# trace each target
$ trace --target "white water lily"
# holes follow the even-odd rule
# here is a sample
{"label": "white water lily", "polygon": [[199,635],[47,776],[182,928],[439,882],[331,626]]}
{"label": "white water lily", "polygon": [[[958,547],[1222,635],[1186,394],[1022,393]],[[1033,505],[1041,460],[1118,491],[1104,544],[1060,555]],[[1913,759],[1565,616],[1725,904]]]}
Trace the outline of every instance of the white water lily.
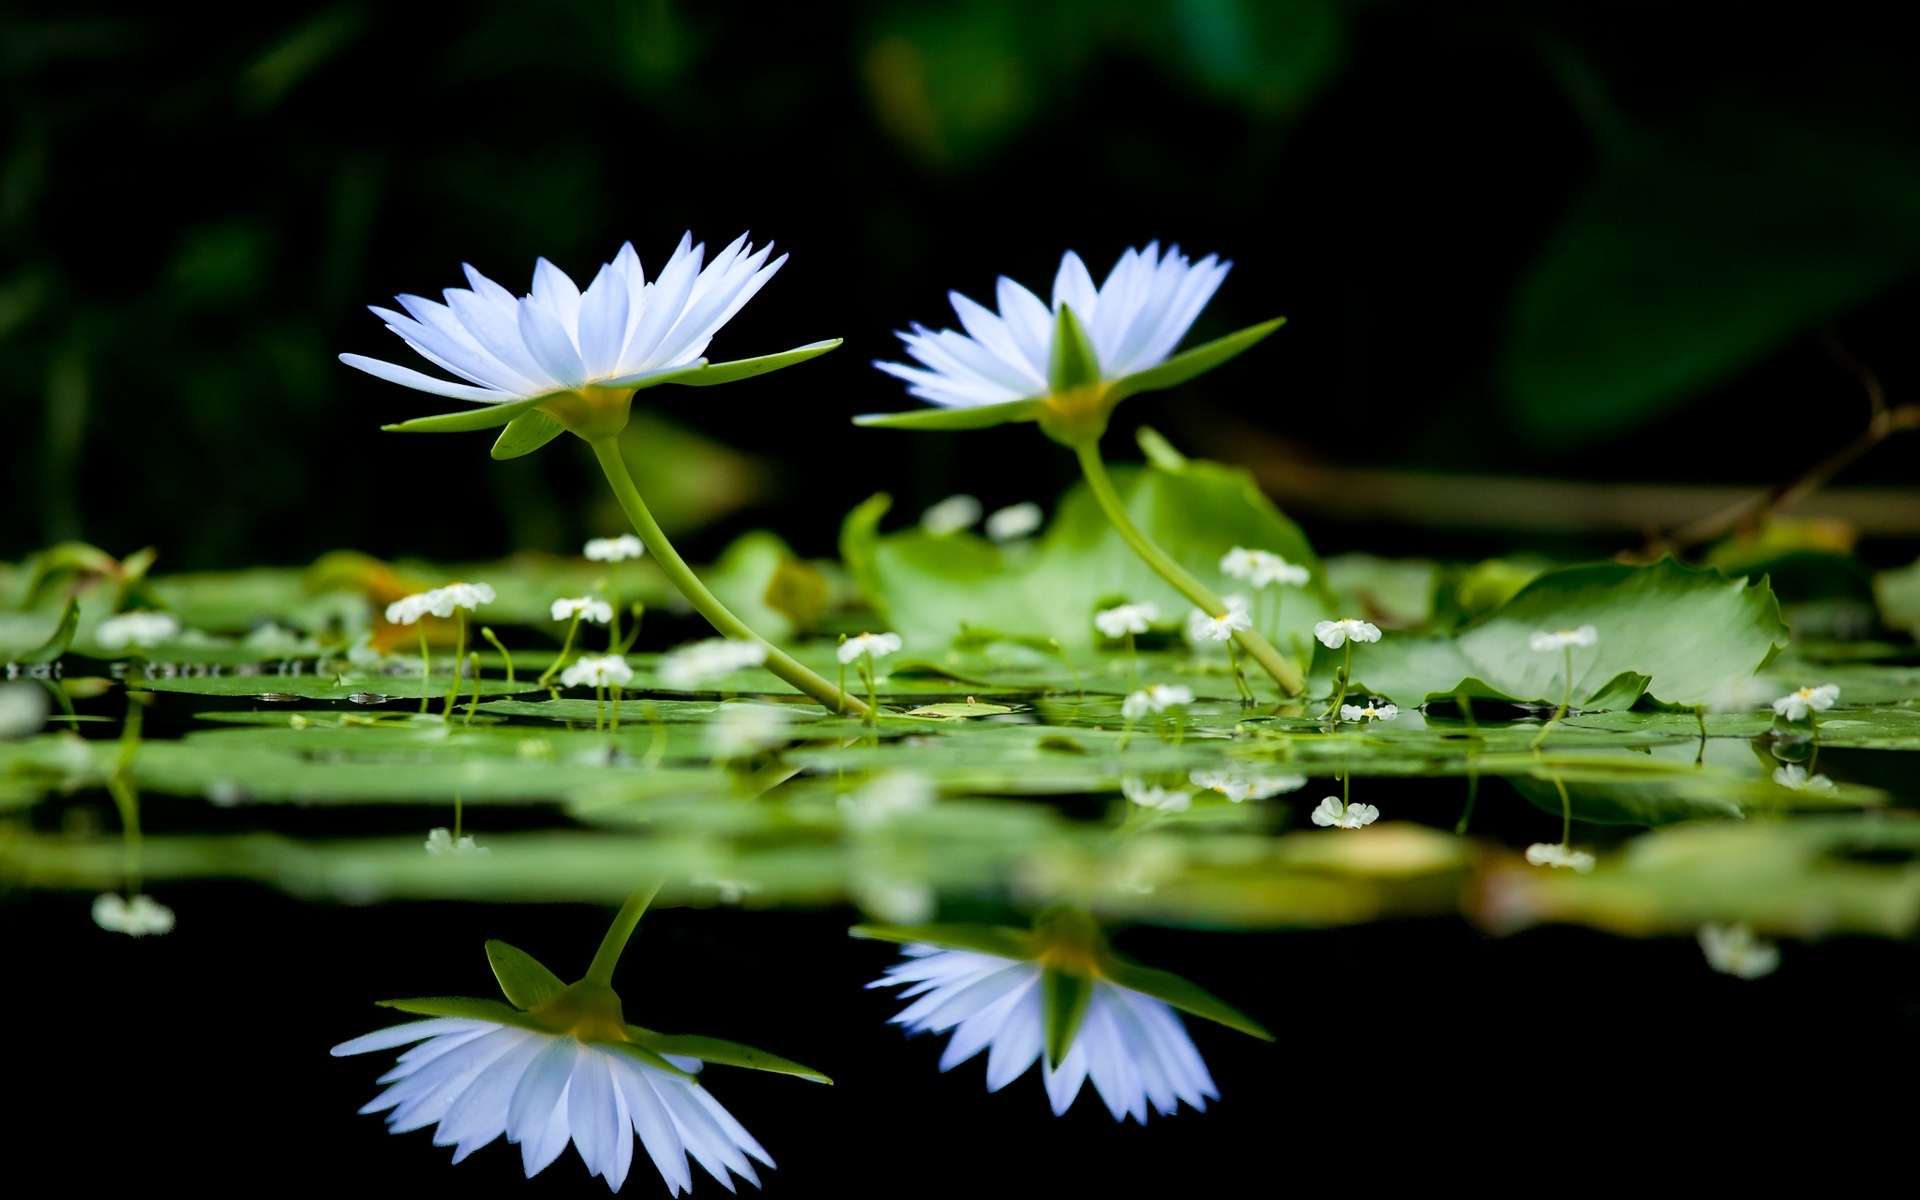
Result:
{"label": "white water lily", "polygon": [[604,625],[612,622],[613,612],[611,604],[606,600],[594,597],[558,598],[551,605],[551,619],[555,621],[570,620],[576,616],[587,622]]}
{"label": "white water lily", "polygon": [[1574,849],[1562,843],[1536,843],[1528,846],[1525,851],[1526,861],[1533,865],[1572,870],[1583,874],[1591,871],[1596,864],[1596,857],[1588,852]]}
{"label": "white water lily", "polygon": [[1364,705],[1342,705],[1340,709],[1340,719],[1348,722],[1371,721],[1390,721],[1396,719],[1399,714],[1398,707],[1390,703],[1377,704],[1370,700]]}
{"label": "white water lily", "polygon": [[1574,629],[1553,631],[1536,631],[1529,636],[1529,647],[1534,651],[1548,651],[1573,647],[1589,647],[1597,643],[1597,628],[1591,624],[1584,624]]}
{"label": "white water lily", "polygon": [[560,678],[564,687],[623,687],[632,681],[635,673],[622,655],[582,656],[563,671]]}
{"label": "white water lily", "polygon": [[1756,937],[1751,928],[1743,923],[1728,925],[1709,923],[1699,927],[1697,938],[1708,964],[1716,971],[1749,980],[1765,976],[1777,969],[1781,955],[1776,944]]}
{"label": "white water lily", "polygon": [[469,266],[463,266],[471,289],[446,288],[443,303],[407,294],[397,298],[405,314],[376,306],[371,309],[418,354],[467,383],[444,380],[410,368],[355,354],[341,354],[341,362],[393,383],[429,393],[488,405],[594,387],[627,388],[656,376],[696,366],[712,337],[787,260],[784,255],[768,263],[771,245],[754,252],[744,233],[701,268],[705,247],[686,234],[656,279],[649,283],[631,243],[623,245],[611,264],[603,265],[585,290],[543,257],[536,262],[530,294],[520,298]]}
{"label": "white water lily", "polygon": [[483,604],[495,602],[496,594],[493,588],[485,583],[456,583],[405,597],[390,604],[384,614],[388,623],[398,625],[414,624],[427,615],[443,618],[452,616],[456,609],[473,610]]}
{"label": "white water lily", "polygon": [[1039,530],[1044,521],[1044,513],[1039,505],[1030,501],[1017,503],[997,510],[986,518],[984,529],[988,537],[995,542],[1008,542],[1029,536]]}
{"label": "white water lily", "polygon": [[777,705],[739,702],[721,705],[705,728],[707,747],[712,758],[725,761],[751,757],[785,742],[789,727],[787,710]]}
{"label": "white water lily", "polygon": [[983,508],[979,500],[971,495],[957,494],[936,503],[923,512],[920,523],[923,531],[934,537],[945,537],[969,528],[981,519]]}
{"label": "white water lily", "polygon": [[1824,774],[1809,775],[1805,767],[1795,764],[1788,764],[1774,770],[1772,774],[1773,783],[1798,792],[1820,795],[1833,795],[1838,791],[1833,781]]}
{"label": "white water lily", "polygon": [[899,635],[889,632],[877,633],[863,633],[849,638],[837,648],[837,659],[842,664],[850,664],[866,655],[876,659],[898,651],[903,647],[903,641]]}
{"label": "white water lily", "polygon": [[1172,707],[1190,705],[1195,699],[1193,692],[1186,686],[1153,684],[1129,694],[1123,702],[1121,715],[1128,720],[1139,720],[1151,714],[1163,712]]}
{"label": "white water lily", "polygon": [[1358,619],[1344,618],[1339,620],[1321,621],[1314,626],[1314,635],[1322,644],[1331,649],[1338,649],[1350,641],[1357,643],[1374,643],[1381,639],[1381,630],[1370,622]]}
{"label": "white water lily", "polygon": [[1106,385],[1166,361],[1232,267],[1211,255],[1193,264],[1175,246],[1162,254],[1155,241],[1142,250],[1127,249],[1098,289],[1081,258],[1071,250],[1064,254],[1053,284],[1051,305],[1004,275],[997,281],[997,314],[956,291],[948,295],[966,334],[949,329],[936,332],[918,324],[899,336],[918,366],[877,360],[873,366],[909,383],[909,393],[941,407],[970,408],[1042,397],[1048,393],[1058,311],[1070,306],[1094,352],[1099,380]]}
{"label": "white water lily", "polygon": [[1255,589],[1275,585],[1302,586],[1308,582],[1311,574],[1306,568],[1289,563],[1282,557],[1267,551],[1235,546],[1222,558],[1219,565],[1222,572],[1232,577],[1248,581]]}
{"label": "white water lily", "polygon": [[1378,807],[1369,804],[1361,803],[1346,804],[1340,797],[1330,795],[1325,797],[1310,815],[1311,822],[1317,826],[1350,829],[1358,829],[1375,822],[1379,816]]}
{"label": "white water lily", "polygon": [[431,857],[468,857],[489,854],[490,849],[478,845],[472,835],[464,835],[457,839],[453,837],[452,831],[444,827],[437,827],[431,830],[424,845],[426,853]]}
{"label": "white water lily", "polygon": [[102,929],[135,937],[166,934],[174,928],[176,919],[173,910],[142,893],[127,899],[116,893],[105,893],[96,897],[91,908],[92,919]]}
{"label": "white water lily", "polygon": [[1227,611],[1216,619],[1198,607],[1189,612],[1187,630],[1188,641],[1195,643],[1211,641],[1222,642],[1231,640],[1235,632],[1252,629],[1252,620],[1246,597],[1231,595],[1223,598]]}
{"label": "white water lily", "polygon": [[704,684],[764,663],[769,650],[764,643],[740,639],[710,638],[679,647],[663,656],[658,665],[658,677],[667,687],[679,690],[692,690]]}
{"label": "white water lily", "polygon": [[1771,708],[1778,715],[1792,722],[1805,719],[1813,712],[1823,712],[1831,709],[1837,700],[1840,690],[1837,685],[1828,684],[1815,687],[1802,687],[1793,692],[1772,701]]}
{"label": "white water lily", "polygon": [[47,694],[41,686],[29,680],[0,684],[0,741],[26,736],[37,732],[44,724],[49,710]]}
{"label": "white water lily", "polygon": [[644,545],[636,535],[624,534],[610,538],[603,537],[590,539],[583,548],[583,556],[591,561],[618,562],[642,557],[645,552]]}
{"label": "white water lily", "polygon": [[[384,1029],[338,1044],[330,1053],[339,1057],[411,1046],[381,1081],[393,1085],[359,1111],[366,1113],[389,1111],[386,1121],[394,1134],[437,1125],[434,1144],[454,1147],[455,1164],[502,1136],[519,1145],[528,1178],[550,1166],[572,1142],[589,1170],[618,1192],[631,1167],[635,1134],[674,1195],[693,1189],[688,1155],[732,1191],[731,1173],[759,1186],[750,1157],[773,1167],[769,1154],[696,1080],[670,1073],[621,1050],[625,1043],[588,1042],[566,1033],[550,1033],[476,1018],[440,1017]],[[693,1074],[704,1065],[696,1057],[662,1055],[671,1066]]]}
{"label": "white water lily", "polygon": [[182,631],[181,621],[171,613],[150,611],[132,611],[113,616],[101,621],[94,631],[93,640],[103,649],[118,650],[129,647],[150,648],[178,638]]}
{"label": "white water lily", "polygon": [[1095,612],[1094,625],[1103,636],[1116,639],[1132,634],[1136,635],[1148,632],[1153,622],[1158,620],[1161,614],[1158,606],[1150,602],[1125,603],[1112,608]]}
{"label": "white water lily", "polygon": [[1191,794],[1183,790],[1171,789],[1149,784],[1135,777],[1122,778],[1121,789],[1126,799],[1132,803],[1148,810],[1167,812],[1183,812],[1189,809],[1191,802]]}
{"label": "white water lily", "polygon": [[1149,1107],[1163,1117],[1173,1115],[1181,1102],[1200,1112],[1219,1094],[1181,1019],[1168,1003],[1100,977],[1089,980],[1091,995],[1077,1035],[1057,1066],[1047,1063],[1040,962],[912,943],[902,948],[906,957],[868,987],[906,986],[900,997],[914,1001],[889,1021],[910,1032],[953,1033],[938,1066],[944,1072],[988,1050],[986,1088],[997,1092],[1039,1062],[1052,1112],[1063,1115],[1089,1080],[1115,1120],[1146,1121]]}
{"label": "white water lily", "polygon": [[1190,772],[1189,781],[1197,787],[1215,792],[1235,803],[1251,800],[1261,800],[1298,790],[1306,785],[1307,777],[1298,775],[1246,776],[1229,771],[1197,768]]}

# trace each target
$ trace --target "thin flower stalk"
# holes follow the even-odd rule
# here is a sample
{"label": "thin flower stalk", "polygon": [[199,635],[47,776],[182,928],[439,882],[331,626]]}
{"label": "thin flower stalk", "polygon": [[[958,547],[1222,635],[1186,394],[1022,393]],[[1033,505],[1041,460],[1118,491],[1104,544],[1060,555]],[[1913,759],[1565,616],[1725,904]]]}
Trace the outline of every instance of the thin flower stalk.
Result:
{"label": "thin flower stalk", "polygon": [[1549,651],[1556,648],[1563,650],[1563,671],[1565,682],[1563,696],[1553,716],[1542,728],[1530,744],[1530,748],[1538,749],[1570,710],[1574,683],[1573,648],[1593,646],[1597,641],[1597,629],[1591,624],[1572,629],[1551,632],[1543,631],[1533,633],[1528,644],[1534,652]]}

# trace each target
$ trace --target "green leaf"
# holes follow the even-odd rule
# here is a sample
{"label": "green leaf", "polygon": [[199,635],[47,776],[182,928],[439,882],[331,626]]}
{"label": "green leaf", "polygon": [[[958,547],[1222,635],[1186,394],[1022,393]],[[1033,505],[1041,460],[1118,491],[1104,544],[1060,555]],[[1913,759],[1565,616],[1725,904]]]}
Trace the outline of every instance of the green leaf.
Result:
{"label": "green leaf", "polygon": [[970,951],[1019,960],[1031,958],[1034,953],[1033,935],[1027,930],[998,926],[942,924],[904,927],[896,926],[857,925],[848,932],[855,937],[904,944],[924,944],[946,949]]}
{"label": "green leaf", "polygon": [[477,431],[507,425],[524,413],[534,409],[549,397],[546,395],[482,406],[469,410],[420,418],[382,426],[383,431],[433,433]]}
{"label": "green leaf", "polygon": [[1041,997],[1045,1052],[1048,1064],[1057,1067],[1066,1057],[1087,1013],[1092,998],[1094,981],[1089,977],[1068,972],[1050,966],[1043,968],[1041,980]]}
{"label": "green leaf", "polygon": [[531,1010],[564,991],[567,984],[530,955],[503,941],[491,938],[485,944],[487,956],[503,992],[514,1006],[522,1010]]}
{"label": "green leaf", "polygon": [[378,1001],[379,1006],[423,1016],[464,1018],[494,1022],[504,1025],[537,1030],[541,1028],[520,1011],[498,1000],[459,997],[428,997]]}
{"label": "green leaf", "polygon": [[638,1044],[657,1054],[696,1057],[705,1062],[794,1076],[831,1085],[833,1080],[825,1074],[793,1061],[747,1045],[722,1039],[696,1035],[668,1035],[629,1025],[628,1030]]}
{"label": "green leaf", "polygon": [[16,661],[36,664],[56,661],[66,652],[72,642],[78,624],[80,613],[78,597],[68,600],[57,626],[47,639],[38,647],[19,656]]}
{"label": "green leaf", "polygon": [[973,702],[943,702],[922,706],[912,709],[901,715],[910,718],[949,720],[1007,714],[1013,712],[1013,708],[1005,705]]}
{"label": "green leaf", "polygon": [[1037,399],[1023,399],[998,404],[961,408],[930,408],[897,413],[867,414],[854,417],[853,421],[857,426],[930,431],[955,431],[981,429],[1008,423],[1036,420],[1043,402]]}
{"label": "green leaf", "polygon": [[1116,984],[1161,1000],[1181,1010],[1269,1042],[1274,1041],[1274,1035],[1252,1019],[1193,983],[1172,973],[1139,965],[1109,953],[1100,959],[1099,968],[1103,975]]}
{"label": "green leaf", "polygon": [[507,424],[491,449],[490,456],[498,461],[524,456],[540,448],[565,431],[565,427],[557,420],[545,412],[536,408],[521,413]]}
{"label": "green leaf", "polygon": [[784,352],[747,359],[705,364],[693,370],[642,382],[642,389],[660,382],[696,387],[728,383],[761,375],[818,357],[842,345],[844,340],[836,338],[807,344]]}
{"label": "green leaf", "polygon": [[1098,357],[1083,326],[1069,305],[1062,304],[1056,313],[1048,375],[1050,393],[1061,395],[1098,384],[1100,380]]}
{"label": "green leaf", "polygon": [[1114,383],[1108,394],[1109,404],[1141,392],[1170,388],[1186,382],[1235,357],[1267,337],[1287,322],[1283,317],[1245,328],[1179,354],[1154,367],[1122,378]]}

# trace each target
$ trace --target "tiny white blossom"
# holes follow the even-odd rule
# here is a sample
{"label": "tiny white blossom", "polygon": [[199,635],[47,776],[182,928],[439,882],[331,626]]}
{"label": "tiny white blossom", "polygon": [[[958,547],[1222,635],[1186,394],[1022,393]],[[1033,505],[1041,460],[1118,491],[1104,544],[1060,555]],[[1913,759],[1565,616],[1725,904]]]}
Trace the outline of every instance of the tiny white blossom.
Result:
{"label": "tiny white blossom", "polygon": [[105,893],[96,897],[92,907],[92,919],[102,929],[135,937],[166,934],[175,927],[174,911],[143,894],[135,895],[129,900],[115,893]]}
{"label": "tiny white blossom", "polygon": [[1148,784],[1137,778],[1128,776],[1122,779],[1121,788],[1123,795],[1132,803],[1152,811],[1173,812],[1184,812],[1190,808],[1191,794],[1183,790],[1170,789]]}
{"label": "tiny white blossom", "polygon": [[1165,685],[1155,684],[1131,693],[1122,704],[1122,714],[1125,719],[1138,720],[1150,714],[1163,712],[1172,707],[1189,705],[1194,701],[1194,695],[1190,689],[1181,685]]}
{"label": "tiny white blossom", "polygon": [[179,636],[182,630],[181,622],[171,612],[133,611],[104,619],[95,629],[94,640],[104,649],[117,650],[130,646],[149,648],[169,641]]}
{"label": "tiny white blossom", "polygon": [[1255,589],[1275,585],[1302,586],[1310,579],[1308,569],[1287,562],[1283,557],[1264,550],[1235,547],[1220,560],[1220,568],[1226,575],[1248,581]]}
{"label": "tiny white blossom", "polygon": [[1573,850],[1567,845],[1556,843],[1535,843],[1526,847],[1525,858],[1531,865],[1570,869],[1578,873],[1589,873],[1596,864],[1595,856],[1585,851]]}
{"label": "tiny white blossom", "polygon": [[1750,927],[1744,924],[1727,925],[1707,923],[1698,930],[1697,938],[1708,964],[1716,971],[1749,980],[1768,975],[1778,968],[1781,955],[1776,944],[1757,938]]}
{"label": "tiny white blossom", "polygon": [[979,521],[983,510],[980,501],[971,495],[957,494],[936,503],[923,512],[920,523],[923,531],[934,537],[945,537],[969,528]]}
{"label": "tiny white blossom", "polygon": [[616,537],[590,539],[583,548],[584,557],[592,561],[617,562],[643,557],[645,546],[638,537],[632,534],[624,534]]}
{"label": "tiny white blossom", "polygon": [[1371,623],[1363,620],[1347,618],[1334,621],[1321,621],[1314,626],[1314,635],[1322,644],[1331,649],[1338,649],[1350,640],[1356,643],[1371,643],[1380,641],[1381,631]]}
{"label": "tiny white blossom", "polygon": [[849,638],[839,646],[837,653],[838,662],[848,665],[867,654],[876,659],[901,650],[903,642],[899,635],[889,632],[877,633],[865,633]]}
{"label": "tiny white blossom", "polygon": [[1190,611],[1188,622],[1187,633],[1190,642],[1215,641],[1223,642],[1230,640],[1236,631],[1252,629],[1252,620],[1246,599],[1237,595],[1223,598],[1228,611],[1216,619],[1197,607]]}
{"label": "tiny white blossom", "polygon": [[786,741],[789,722],[787,711],[779,705],[747,703],[729,703],[721,706],[705,729],[708,751],[713,758],[726,761],[750,757]]}
{"label": "tiny white blossom", "polygon": [[561,683],[567,687],[623,687],[632,681],[634,672],[621,655],[582,656],[561,673]]}
{"label": "tiny white blossom", "polygon": [[1260,800],[1301,789],[1307,782],[1306,777],[1297,775],[1257,776],[1244,776],[1223,770],[1212,770],[1196,768],[1189,775],[1190,782],[1198,787],[1219,793],[1234,803],[1250,800]]}
{"label": "tiny white blossom", "polygon": [[1218,568],[1230,577],[1245,580],[1251,580],[1255,570],[1257,552],[1243,547],[1235,546],[1221,558]]}
{"label": "tiny white blossom", "polygon": [[985,531],[990,539],[996,542],[1006,542],[1029,536],[1040,528],[1044,520],[1044,514],[1039,505],[1032,502],[1022,502],[997,510],[986,518]]}
{"label": "tiny white blossom", "polygon": [[1823,774],[1809,775],[1804,767],[1792,763],[1776,769],[1772,774],[1773,781],[1778,785],[1795,791],[1821,795],[1832,795],[1836,793],[1836,786],[1830,778]]}
{"label": "tiny white blossom", "polygon": [[1152,623],[1160,618],[1160,611],[1156,605],[1150,602],[1126,603],[1096,613],[1094,617],[1095,626],[1105,637],[1117,639],[1129,634],[1142,634],[1148,632]]}
{"label": "tiny white blossom", "polygon": [[613,615],[612,605],[603,599],[592,597],[560,598],[551,603],[551,619],[555,621],[570,620],[576,616],[590,623],[605,625],[611,622]]}
{"label": "tiny white blossom", "polygon": [[0,684],[0,741],[25,736],[36,732],[43,726],[48,712],[48,702],[45,689],[30,680]]}
{"label": "tiny white blossom", "polygon": [[1591,624],[1584,624],[1574,630],[1538,631],[1531,634],[1529,640],[1530,648],[1535,651],[1548,651],[1571,647],[1588,647],[1597,643],[1597,628]]}
{"label": "tiny white blossom", "polygon": [[663,656],[658,665],[658,676],[666,686],[680,690],[691,690],[703,684],[764,663],[769,648],[762,642],[721,638],[710,638],[679,647]]}
{"label": "tiny white blossom", "polygon": [[492,603],[496,597],[494,589],[486,583],[457,583],[408,596],[390,604],[384,612],[389,624],[404,625],[416,623],[427,615],[443,618],[452,616],[456,608],[472,610],[485,603]]}
{"label": "tiny white blossom", "polygon": [[1339,797],[1329,795],[1310,814],[1312,823],[1318,826],[1348,829],[1358,829],[1377,821],[1379,814],[1378,807],[1363,803],[1344,804]]}
{"label": "tiny white blossom", "polygon": [[455,841],[450,830],[444,827],[437,827],[431,830],[424,845],[427,855],[434,857],[468,857],[489,854],[489,848],[479,846],[471,835],[464,835]]}
{"label": "tiny white blossom", "polygon": [[1366,705],[1342,705],[1339,719],[1350,722],[1356,722],[1365,720],[1392,721],[1399,715],[1398,707],[1390,703],[1376,705],[1371,699]]}
{"label": "tiny white blossom", "polygon": [[1775,713],[1791,721],[1803,720],[1812,712],[1822,712],[1832,708],[1838,697],[1840,689],[1834,683],[1813,687],[1804,687],[1772,701],[1771,706]]}

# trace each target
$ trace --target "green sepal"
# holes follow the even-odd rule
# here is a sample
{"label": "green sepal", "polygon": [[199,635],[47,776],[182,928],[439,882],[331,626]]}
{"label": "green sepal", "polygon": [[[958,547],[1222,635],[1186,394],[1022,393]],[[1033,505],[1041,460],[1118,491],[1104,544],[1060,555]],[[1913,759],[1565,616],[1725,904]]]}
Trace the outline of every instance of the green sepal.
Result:
{"label": "green sepal", "polygon": [[495,460],[506,460],[526,455],[540,448],[565,431],[565,427],[556,419],[544,411],[536,408],[517,415],[502,431],[489,454]]}
{"label": "green sepal", "polygon": [[423,1016],[474,1019],[543,1032],[553,1032],[535,1022],[524,1013],[501,1001],[463,997],[427,997],[407,999],[378,1001],[379,1006]]}
{"label": "green sepal", "polygon": [[484,944],[490,964],[503,992],[511,1003],[520,1010],[530,1010],[560,994],[566,987],[565,982],[529,954],[503,941],[491,939]]}
{"label": "green sepal", "polygon": [[803,362],[827,353],[843,344],[843,339],[835,338],[808,344],[784,352],[752,358],[718,363],[705,363],[694,369],[639,382],[641,388],[667,383],[689,386],[708,386],[732,382],[757,376]]}
{"label": "green sepal", "polygon": [[722,1039],[696,1035],[669,1035],[630,1025],[626,1029],[636,1044],[656,1054],[696,1057],[705,1062],[794,1076],[829,1085],[834,1081],[825,1074],[793,1061],[747,1045]]}
{"label": "green sepal", "polygon": [[943,924],[905,927],[868,925],[856,925],[849,931],[851,936],[900,944],[927,944],[943,949],[964,950],[1018,960],[1032,959],[1037,953],[1034,937],[1029,931],[997,926]]}
{"label": "green sepal", "polygon": [[1050,967],[1043,968],[1041,980],[1041,999],[1047,1063],[1056,1069],[1067,1055],[1088,1011],[1094,990],[1093,978]]}
{"label": "green sepal", "polygon": [[862,414],[852,419],[857,426],[934,431],[959,431],[986,428],[1008,423],[1037,420],[1044,402],[1034,397],[997,404],[963,408],[934,408],[895,413]]}
{"label": "green sepal", "polygon": [[76,598],[68,600],[58,625],[46,641],[33,650],[19,657],[17,661],[24,663],[37,664],[53,662],[64,654],[74,638],[79,618],[79,606]]}
{"label": "green sepal", "polygon": [[1206,1019],[1269,1042],[1274,1041],[1274,1035],[1248,1016],[1189,981],[1172,973],[1139,965],[1108,952],[1099,956],[1098,968],[1103,976],[1120,986],[1158,999],[1184,1012]]}
{"label": "green sepal", "polygon": [[1151,368],[1119,379],[1111,385],[1107,397],[1108,405],[1134,394],[1173,387],[1192,379],[1235,357],[1267,337],[1286,322],[1284,317],[1245,328],[1179,354]]}
{"label": "green sepal", "polygon": [[470,432],[507,425],[523,413],[535,408],[554,394],[545,395],[488,405],[470,410],[413,419],[403,422],[382,426],[383,431],[432,433],[439,432]]}
{"label": "green sepal", "polygon": [[1069,305],[1063,304],[1057,312],[1049,366],[1049,389],[1052,394],[1059,395],[1099,384],[1100,376],[1097,355],[1081,323]]}
{"label": "green sepal", "polygon": [[648,1067],[674,1075],[687,1080],[698,1081],[698,1074],[683,1070],[668,1061],[655,1052],[632,1042],[597,1041],[590,1043],[598,1048],[625,1055]]}

